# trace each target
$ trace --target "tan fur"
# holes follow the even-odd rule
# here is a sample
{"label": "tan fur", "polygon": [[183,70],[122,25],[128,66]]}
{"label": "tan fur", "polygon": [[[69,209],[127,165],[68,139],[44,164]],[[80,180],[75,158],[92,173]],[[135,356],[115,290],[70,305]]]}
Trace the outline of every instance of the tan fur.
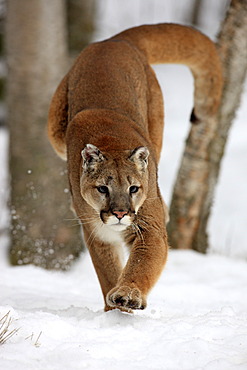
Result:
{"label": "tan fur", "polygon": [[[49,114],[48,127],[49,138],[55,150],[63,159],[67,159],[73,206],[82,224],[84,235],[102,290],[105,302],[105,311],[117,307],[124,310],[145,308],[147,296],[160,274],[166,261],[168,247],[166,230],[167,212],[157,184],[157,167],[162,146],[163,124],[163,102],[160,88],[150,63],[181,63],[189,66],[195,78],[193,121],[199,122],[206,117],[216,114],[221,95],[222,83],[220,62],[214,45],[208,38],[199,32],[188,27],[171,24],[161,24],[137,27],[127,30],[105,41],[89,45],[80,55],[72,68],[59,85],[52,100]],[[124,268],[120,256],[120,248],[124,242],[130,249],[130,256]]]}

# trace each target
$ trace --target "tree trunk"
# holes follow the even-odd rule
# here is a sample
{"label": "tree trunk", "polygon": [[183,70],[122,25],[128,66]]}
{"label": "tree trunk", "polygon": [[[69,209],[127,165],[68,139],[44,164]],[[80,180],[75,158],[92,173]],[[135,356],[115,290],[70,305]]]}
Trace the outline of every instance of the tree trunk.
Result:
{"label": "tree trunk", "polygon": [[187,140],[185,149],[175,185],[171,204],[170,217],[170,222],[168,226],[168,231],[171,247],[179,249],[193,249],[205,253],[208,246],[207,225],[212,203],[213,196],[219,173],[221,160],[223,156],[228,134],[237,109],[239,105],[247,68],[247,0],[232,0],[219,37],[218,48],[221,58],[223,67],[224,83],[222,102],[219,111],[218,117],[192,126]]}
{"label": "tree trunk", "polygon": [[31,263],[48,268],[66,269],[75,256],[79,254],[81,246],[79,226],[74,228],[66,219],[73,217],[69,210],[68,185],[65,165],[55,156],[47,138],[46,129],[46,124],[49,101],[54,90],[67,68],[68,58],[66,44],[66,20],[63,0],[9,0],[7,5],[6,40],[8,72],[7,92],[8,120],[10,132],[10,162],[11,184],[11,217],[12,223],[11,236],[10,259],[13,264],[26,264]]}
{"label": "tree trunk", "polygon": [[191,24],[195,26],[199,26],[200,11],[202,6],[203,0],[194,0],[192,4],[191,20]]}
{"label": "tree trunk", "polygon": [[88,45],[91,41],[92,37],[95,27],[95,20],[96,0],[67,0],[67,8],[68,26],[69,48],[71,55],[79,54],[84,47]]}

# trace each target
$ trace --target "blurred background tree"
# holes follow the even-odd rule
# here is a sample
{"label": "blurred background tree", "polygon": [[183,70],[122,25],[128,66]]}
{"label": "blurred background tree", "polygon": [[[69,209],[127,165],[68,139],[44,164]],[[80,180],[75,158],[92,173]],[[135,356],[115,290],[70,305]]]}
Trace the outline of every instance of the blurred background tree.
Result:
{"label": "blurred background tree", "polygon": [[5,124],[6,113],[5,100],[5,94],[6,74],[6,70],[4,60],[5,60],[4,39],[4,24],[6,16],[6,1],[4,0],[0,0],[0,127],[4,126]]}
{"label": "blurred background tree", "polygon": [[[66,165],[54,153],[46,136],[46,127],[47,113],[52,93],[69,67],[67,36],[66,9],[64,0],[7,0],[6,36],[6,49],[8,70],[7,93],[8,126],[10,131],[10,137],[11,209],[11,218],[12,222],[10,256],[11,262],[18,265],[31,263],[48,268],[66,269],[82,249],[82,244],[79,225],[75,226],[77,221],[69,222],[74,216],[69,210],[69,200]],[[85,39],[80,41],[85,44]]]}
{"label": "blurred background tree", "polygon": [[168,233],[171,246],[178,249],[193,249],[205,253],[208,248],[208,241],[207,226],[211,211],[214,194],[219,175],[221,163],[224,153],[229,131],[239,105],[245,81],[247,68],[247,0],[232,0],[220,33],[217,44],[222,63],[224,80],[223,95],[218,117],[201,122],[197,125],[192,125],[186,144],[180,167],[174,187],[170,211],[170,221],[168,225]]}
{"label": "blurred background tree", "polygon": [[95,22],[96,4],[96,0],[66,0],[67,8],[67,17],[68,35],[68,39],[69,51],[70,55],[74,57],[75,55],[79,54],[82,49],[92,40],[92,36],[95,30]]}

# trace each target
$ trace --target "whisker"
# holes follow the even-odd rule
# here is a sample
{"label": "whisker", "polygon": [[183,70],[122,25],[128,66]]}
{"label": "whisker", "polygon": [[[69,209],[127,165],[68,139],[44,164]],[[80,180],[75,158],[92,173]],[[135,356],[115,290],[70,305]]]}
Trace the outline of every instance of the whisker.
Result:
{"label": "whisker", "polygon": [[96,217],[82,218],[78,216],[79,217],[71,218],[67,218],[64,220],[69,221],[73,221],[78,219],[79,218],[81,220],[92,220],[96,219]]}
{"label": "whisker", "polygon": [[93,223],[98,220],[93,219],[95,220],[93,220],[89,221],[91,220],[87,221],[83,221],[79,220],[82,225]]}
{"label": "whisker", "polygon": [[139,225],[138,225],[134,223],[133,224],[135,231],[136,229],[136,234],[138,235],[141,240],[143,245],[145,245],[145,242],[141,231]]}
{"label": "whisker", "polygon": [[141,217],[137,219],[137,223],[142,222],[148,225],[149,225],[149,221],[151,221],[152,224],[153,218],[151,217],[141,216]]}
{"label": "whisker", "polygon": [[142,215],[140,219],[138,219],[138,223],[140,221],[146,222],[148,225],[152,226],[148,223],[150,222],[152,225],[153,223],[153,219],[154,221],[153,217],[146,215]]}
{"label": "whisker", "polygon": [[[96,232],[90,243],[88,246],[89,249],[92,245],[97,235]],[[96,227],[94,230],[95,232]]]}
{"label": "whisker", "polygon": [[86,241],[87,244],[89,244],[89,242],[93,234],[97,227],[98,226],[95,226],[90,234],[88,239]]}
{"label": "whisker", "polygon": [[143,225],[142,227],[146,230],[148,230],[148,227],[151,226],[152,228],[152,226],[148,224],[148,223],[143,220],[139,220],[139,223]]}
{"label": "whisker", "polygon": [[[95,226],[92,231],[89,237],[86,241],[86,242],[88,246],[88,248],[90,248],[96,236],[97,236],[95,232],[99,225],[95,225]],[[90,242],[91,237],[92,239]]]}
{"label": "whisker", "polygon": [[85,215],[78,215],[78,219],[79,218],[83,220],[93,219],[97,219],[100,215],[96,214],[97,215],[92,215],[92,217],[85,217]]}
{"label": "whisker", "polygon": [[71,225],[72,227],[75,226],[80,225],[81,226],[89,224],[94,223],[94,220],[92,221],[81,222],[79,219],[78,222],[75,224]]}
{"label": "whisker", "polygon": [[146,221],[142,219],[140,220],[139,221],[139,222],[146,226],[146,230],[148,230],[150,228],[156,229],[155,225],[152,223],[151,224]]}
{"label": "whisker", "polygon": [[[90,235],[89,239],[87,240],[88,248],[90,248],[94,241],[97,235],[95,231],[96,231],[97,227],[101,228],[103,227],[103,223],[100,225],[96,225],[93,230],[91,234]],[[93,235],[92,241],[91,239],[90,244],[88,244],[90,239]],[[94,237],[93,234],[93,233],[95,233]]]}
{"label": "whisker", "polygon": [[75,227],[79,225],[80,226],[94,223],[94,222],[98,220],[94,219],[89,220],[85,219],[85,221],[83,221],[80,219],[74,219],[69,221],[75,221],[77,222],[68,226],[73,227]]}
{"label": "whisker", "polygon": [[76,224],[69,225],[68,227],[70,228],[78,226],[82,226],[81,225],[80,223],[76,223]]}

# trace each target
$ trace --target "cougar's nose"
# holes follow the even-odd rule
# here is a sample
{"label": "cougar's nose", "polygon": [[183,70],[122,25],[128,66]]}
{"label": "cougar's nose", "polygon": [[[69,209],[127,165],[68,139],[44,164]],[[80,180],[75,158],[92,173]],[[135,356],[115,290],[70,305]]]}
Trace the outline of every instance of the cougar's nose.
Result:
{"label": "cougar's nose", "polygon": [[118,211],[113,211],[113,214],[120,220],[129,212],[120,210]]}

